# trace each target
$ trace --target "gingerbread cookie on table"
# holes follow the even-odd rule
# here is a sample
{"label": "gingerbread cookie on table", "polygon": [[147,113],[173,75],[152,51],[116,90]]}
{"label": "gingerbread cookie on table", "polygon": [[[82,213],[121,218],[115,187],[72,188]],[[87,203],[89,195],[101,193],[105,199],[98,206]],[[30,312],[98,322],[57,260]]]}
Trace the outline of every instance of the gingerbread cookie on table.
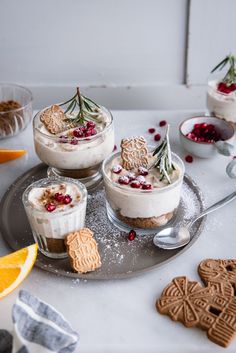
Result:
{"label": "gingerbread cookie on table", "polygon": [[[223,347],[227,347],[234,338],[236,334],[236,296],[233,295],[233,290],[229,296],[230,281],[234,280],[234,274],[227,275],[221,266],[235,265],[235,261],[233,265],[231,260],[210,260],[211,261],[220,261],[220,270],[214,263],[214,271],[207,261],[210,261],[205,259],[199,266],[199,272],[207,285],[205,288],[198,282],[194,281],[190,281],[185,277],[176,277],[171,282],[163,291],[161,297],[157,300],[156,305],[157,310],[162,314],[168,315],[172,320],[181,322],[187,327],[198,327],[207,332],[208,338],[215,343]],[[220,279],[219,273],[225,273]],[[235,272],[233,270],[227,272]]]}
{"label": "gingerbread cookie on table", "polygon": [[93,237],[93,233],[89,228],[84,228],[76,232],[70,233],[66,238],[65,245],[66,243],[67,250],[71,263],[72,268],[79,273],[85,273],[96,270],[97,268],[101,267],[101,261],[96,241]]}
{"label": "gingerbread cookie on table", "polygon": [[215,290],[221,292],[228,297],[236,295],[236,260],[230,259],[226,260],[216,259],[206,259],[201,262],[198,267],[198,271],[199,275],[204,283],[204,284],[208,285],[208,284],[215,288]]}

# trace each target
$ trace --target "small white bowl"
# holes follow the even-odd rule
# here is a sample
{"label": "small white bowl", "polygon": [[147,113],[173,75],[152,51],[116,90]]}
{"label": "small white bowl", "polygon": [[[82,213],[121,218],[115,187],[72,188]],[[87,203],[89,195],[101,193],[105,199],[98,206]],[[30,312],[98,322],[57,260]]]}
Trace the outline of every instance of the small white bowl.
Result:
{"label": "small white bowl", "polygon": [[234,139],[234,130],[232,126],[227,122],[221,119],[216,117],[206,116],[197,116],[186,119],[182,122],[179,127],[179,131],[180,141],[185,150],[191,154],[198,157],[203,158],[211,158],[217,154],[217,150],[214,143],[201,142],[194,141],[185,136],[193,130],[195,124],[202,123],[213,124],[218,131],[219,131],[223,141],[227,142],[232,143]]}

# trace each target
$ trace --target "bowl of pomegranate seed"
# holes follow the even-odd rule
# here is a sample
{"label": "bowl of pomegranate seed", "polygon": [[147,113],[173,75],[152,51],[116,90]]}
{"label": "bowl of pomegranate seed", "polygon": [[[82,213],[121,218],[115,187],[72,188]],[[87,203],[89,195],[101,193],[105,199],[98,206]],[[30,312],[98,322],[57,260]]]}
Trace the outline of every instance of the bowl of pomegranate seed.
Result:
{"label": "bowl of pomegranate seed", "polygon": [[221,141],[226,142],[224,143],[231,146],[234,139],[234,130],[231,124],[221,119],[216,117],[206,116],[195,116],[187,119],[180,124],[179,129],[180,142],[186,151],[198,157],[203,158],[210,158],[217,155],[218,148],[216,148],[217,144]]}

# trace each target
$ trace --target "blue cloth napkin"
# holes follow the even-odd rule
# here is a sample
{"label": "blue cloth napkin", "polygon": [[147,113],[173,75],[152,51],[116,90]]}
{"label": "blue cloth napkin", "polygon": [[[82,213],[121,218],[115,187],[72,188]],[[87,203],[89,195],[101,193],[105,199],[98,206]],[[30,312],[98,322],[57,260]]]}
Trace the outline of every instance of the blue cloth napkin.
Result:
{"label": "blue cloth napkin", "polygon": [[79,338],[78,333],[74,331],[62,315],[55,309],[51,306],[40,300],[26,291],[21,290],[12,310],[12,317],[14,326],[14,330],[12,336],[7,330],[0,330],[0,353],[70,353],[74,351],[77,345]]}

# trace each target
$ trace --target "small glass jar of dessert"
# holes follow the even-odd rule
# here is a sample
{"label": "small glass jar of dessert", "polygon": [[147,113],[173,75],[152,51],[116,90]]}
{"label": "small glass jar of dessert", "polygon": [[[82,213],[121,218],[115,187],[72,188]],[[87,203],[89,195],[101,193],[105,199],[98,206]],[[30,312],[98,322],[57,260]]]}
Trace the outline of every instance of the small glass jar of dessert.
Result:
{"label": "small glass jar of dessert", "polygon": [[101,166],[104,159],[113,152],[114,144],[114,127],[112,114],[105,108],[96,104],[88,98],[80,94],[79,88],[76,95],[66,102],[61,104],[57,104],[46,108],[36,114],[33,125],[34,129],[34,140],[36,153],[41,160],[49,166],[48,172],[48,176],[59,176],[75,178],[80,180],[89,190],[95,187],[102,181]]}
{"label": "small glass jar of dessert", "polygon": [[181,190],[185,168],[181,159],[176,155],[171,153],[166,144],[164,147],[165,139],[158,148],[150,151],[147,156],[147,163],[144,165],[137,165],[133,168],[127,168],[127,165],[122,158],[122,152],[117,152],[106,159],[103,164],[103,173],[107,203],[107,214],[109,219],[115,226],[124,231],[128,231],[133,228],[140,234],[153,234],[158,228],[167,224],[174,216],[180,202]]}
{"label": "small glass jar of dessert", "polygon": [[31,92],[25,87],[13,84],[0,84],[0,139],[14,136],[26,128],[32,118],[32,105],[33,97]]}
{"label": "small glass jar of dessert", "polygon": [[51,258],[62,258],[67,257],[65,242],[65,238],[69,233],[80,230],[84,227],[87,201],[87,191],[84,185],[78,181],[73,179],[59,177],[61,178],[45,178],[32,183],[24,192],[22,198],[24,206],[33,234],[35,240],[39,246],[39,250],[45,255]]}
{"label": "small glass jar of dessert", "polygon": [[[210,114],[220,118],[226,120],[231,123],[236,130],[236,58],[232,55],[228,55],[225,59],[220,62],[211,72],[210,77],[208,81],[207,96],[207,107]],[[221,70],[227,66],[228,64],[228,71],[221,74],[215,72],[218,70]]]}

